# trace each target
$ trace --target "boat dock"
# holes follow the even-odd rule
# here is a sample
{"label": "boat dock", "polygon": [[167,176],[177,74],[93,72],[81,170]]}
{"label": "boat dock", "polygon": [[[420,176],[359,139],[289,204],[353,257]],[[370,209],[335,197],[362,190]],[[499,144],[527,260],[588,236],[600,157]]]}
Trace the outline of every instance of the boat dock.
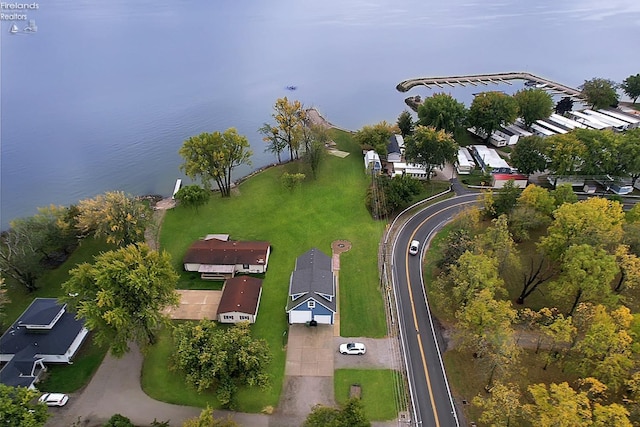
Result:
{"label": "boat dock", "polygon": [[416,86],[425,86],[430,89],[434,87],[443,88],[447,86],[451,87],[472,85],[477,86],[493,84],[505,84],[512,85],[511,80],[524,80],[527,85],[534,88],[541,88],[553,95],[562,95],[574,98],[580,102],[583,98],[581,92],[577,89],[543,78],[527,72],[510,72],[506,73],[484,74],[437,77],[428,77],[411,79],[403,81],[396,86],[396,89],[401,92],[406,92]]}

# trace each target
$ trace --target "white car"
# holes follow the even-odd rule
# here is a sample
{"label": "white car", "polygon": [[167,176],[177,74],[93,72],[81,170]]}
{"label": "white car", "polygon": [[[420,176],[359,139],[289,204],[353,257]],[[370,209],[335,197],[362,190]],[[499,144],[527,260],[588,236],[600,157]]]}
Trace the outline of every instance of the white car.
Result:
{"label": "white car", "polygon": [[418,254],[420,243],[418,240],[413,240],[410,245],[409,250],[409,254],[414,255]]}
{"label": "white car", "polygon": [[63,406],[67,403],[68,399],[68,395],[60,393],[45,393],[39,398],[39,402],[44,403],[48,406]]}
{"label": "white car", "polygon": [[339,350],[341,354],[352,355],[361,355],[365,354],[366,350],[364,343],[345,343],[340,345]]}

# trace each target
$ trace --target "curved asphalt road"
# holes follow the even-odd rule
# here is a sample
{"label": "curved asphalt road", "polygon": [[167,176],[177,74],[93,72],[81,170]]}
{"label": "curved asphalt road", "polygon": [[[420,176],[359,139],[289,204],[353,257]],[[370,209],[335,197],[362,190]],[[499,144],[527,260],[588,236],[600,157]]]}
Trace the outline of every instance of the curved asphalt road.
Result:
{"label": "curved asphalt road", "polygon": [[[427,299],[422,280],[422,260],[432,236],[459,211],[477,202],[478,192],[454,197],[430,206],[421,211],[404,225],[394,244],[392,259],[392,273],[403,345],[405,352],[411,398],[413,403],[412,425],[442,427],[459,426],[460,424],[447,381],[440,353],[443,343],[440,334],[436,334],[429,310]],[[419,256],[408,256],[409,243],[414,239],[419,240],[421,243]]]}

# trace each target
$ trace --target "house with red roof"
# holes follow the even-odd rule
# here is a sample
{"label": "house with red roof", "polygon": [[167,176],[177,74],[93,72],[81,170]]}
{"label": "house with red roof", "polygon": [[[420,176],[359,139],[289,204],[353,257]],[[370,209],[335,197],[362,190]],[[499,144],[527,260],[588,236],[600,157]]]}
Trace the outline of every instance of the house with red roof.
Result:
{"label": "house with red roof", "polygon": [[195,242],[188,249],[183,259],[184,270],[192,272],[199,272],[203,279],[220,280],[234,277],[236,273],[255,274],[266,273],[270,254],[270,243],[265,241],[237,241],[229,240],[227,235],[211,235]]}
{"label": "house with red roof", "polygon": [[242,275],[227,279],[224,285],[221,298],[216,316],[218,322],[223,323],[234,323],[246,321],[251,323],[255,323],[257,317],[262,291],[262,280],[257,278]]}

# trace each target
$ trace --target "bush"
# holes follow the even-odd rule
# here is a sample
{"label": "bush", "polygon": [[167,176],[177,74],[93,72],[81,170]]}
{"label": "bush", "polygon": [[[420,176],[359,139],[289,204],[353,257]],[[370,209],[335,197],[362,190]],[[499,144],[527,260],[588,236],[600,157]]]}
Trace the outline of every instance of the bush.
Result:
{"label": "bush", "polygon": [[133,423],[130,420],[130,419],[120,414],[115,414],[102,426],[105,427],[135,427]]}

